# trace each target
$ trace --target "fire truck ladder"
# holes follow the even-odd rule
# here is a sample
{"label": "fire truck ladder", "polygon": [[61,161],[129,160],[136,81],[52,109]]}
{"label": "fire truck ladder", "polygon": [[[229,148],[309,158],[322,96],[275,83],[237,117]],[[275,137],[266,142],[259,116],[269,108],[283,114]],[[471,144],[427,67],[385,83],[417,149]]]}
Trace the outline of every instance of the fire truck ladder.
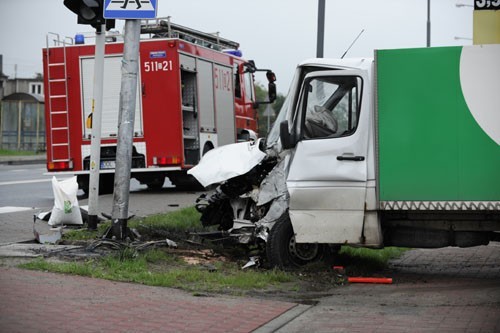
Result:
{"label": "fire truck ladder", "polygon": [[220,51],[224,49],[232,49],[237,50],[239,47],[239,43],[220,37],[218,32],[214,34],[206,33],[176,24],[170,22],[170,17],[158,18],[154,20],[143,20],[141,23],[141,34],[153,34],[153,38],[179,38],[202,46]]}
{"label": "fire truck ladder", "polygon": [[[49,106],[48,104],[50,118],[45,121],[49,121],[51,149],[52,162],[70,162],[70,140],[68,102],[68,87],[66,63],[66,46],[74,44],[72,38],[68,37],[61,40],[58,34],[53,33],[49,33],[46,38],[47,45],[46,54],[46,58],[48,79],[48,94]],[[55,54],[51,54],[51,50],[49,46],[49,36],[55,37],[53,40],[55,46],[63,45],[63,52],[62,57]]]}

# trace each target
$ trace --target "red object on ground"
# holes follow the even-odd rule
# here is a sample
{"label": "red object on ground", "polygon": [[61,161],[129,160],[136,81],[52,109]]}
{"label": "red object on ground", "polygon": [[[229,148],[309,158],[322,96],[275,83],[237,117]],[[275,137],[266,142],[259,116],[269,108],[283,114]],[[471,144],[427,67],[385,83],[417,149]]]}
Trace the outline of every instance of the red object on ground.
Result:
{"label": "red object on ground", "polygon": [[348,282],[351,283],[369,283],[388,284],[392,284],[392,278],[385,278],[367,277],[348,277]]}

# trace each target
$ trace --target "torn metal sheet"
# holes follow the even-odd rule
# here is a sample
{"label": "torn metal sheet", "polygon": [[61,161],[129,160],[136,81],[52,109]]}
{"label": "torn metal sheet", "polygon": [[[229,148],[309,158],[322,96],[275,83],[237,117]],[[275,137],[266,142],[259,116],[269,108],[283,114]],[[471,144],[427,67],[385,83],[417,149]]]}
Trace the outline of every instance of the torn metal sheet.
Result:
{"label": "torn metal sheet", "polygon": [[257,205],[261,206],[281,196],[285,196],[288,200],[288,192],[286,182],[286,178],[285,174],[284,167],[285,160],[281,160],[269,173],[264,179],[261,183],[259,189],[260,189],[258,198]]}
{"label": "torn metal sheet", "polygon": [[[284,214],[288,210],[289,204],[289,195],[286,183],[286,178],[284,168],[285,160],[283,159],[276,165],[261,183],[257,206],[261,206],[271,203],[264,217],[259,220],[256,224],[260,226],[264,226],[268,230],[272,229],[274,222]],[[266,241],[267,241],[267,232],[260,231],[259,237]]]}
{"label": "torn metal sheet", "polygon": [[188,173],[195,177],[201,185],[205,187],[245,174],[258,164],[265,158],[266,154],[259,149],[260,139],[256,142],[244,142],[226,145],[209,151],[205,154],[197,165],[189,170]]}

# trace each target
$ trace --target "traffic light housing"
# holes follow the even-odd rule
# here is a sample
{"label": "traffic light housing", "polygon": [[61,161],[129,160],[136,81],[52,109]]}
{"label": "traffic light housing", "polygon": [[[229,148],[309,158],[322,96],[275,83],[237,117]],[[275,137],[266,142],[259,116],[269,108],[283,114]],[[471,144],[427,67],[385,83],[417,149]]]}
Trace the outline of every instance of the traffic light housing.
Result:
{"label": "traffic light housing", "polygon": [[94,27],[99,33],[101,29],[101,25],[106,24],[106,30],[109,30],[115,27],[115,19],[107,20],[103,17],[104,5],[104,0],[64,0],[64,4],[68,9],[77,14],[78,18],[77,23],[79,24],[90,25]]}

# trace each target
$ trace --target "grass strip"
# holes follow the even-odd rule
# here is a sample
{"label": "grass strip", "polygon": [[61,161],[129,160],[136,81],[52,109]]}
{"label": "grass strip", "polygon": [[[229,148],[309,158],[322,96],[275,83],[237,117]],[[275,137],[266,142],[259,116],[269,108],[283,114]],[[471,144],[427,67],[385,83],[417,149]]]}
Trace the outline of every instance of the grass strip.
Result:
{"label": "grass strip", "polygon": [[45,152],[39,153],[38,154],[33,151],[24,151],[10,150],[0,149],[0,156],[33,156],[38,155],[45,154]]}
{"label": "grass strip", "polygon": [[132,282],[153,286],[172,287],[195,292],[234,292],[265,288],[296,280],[295,275],[277,270],[260,271],[250,270],[243,270],[235,263],[215,263],[216,270],[209,270],[199,266],[192,266],[182,263],[180,259],[174,259],[162,250],[155,249],[142,253],[134,258],[126,258],[122,260],[117,256],[113,255],[99,259],[94,259],[81,262],[53,262],[43,259],[39,259],[20,265],[20,268],[78,275],[89,277],[106,279],[115,281]]}

